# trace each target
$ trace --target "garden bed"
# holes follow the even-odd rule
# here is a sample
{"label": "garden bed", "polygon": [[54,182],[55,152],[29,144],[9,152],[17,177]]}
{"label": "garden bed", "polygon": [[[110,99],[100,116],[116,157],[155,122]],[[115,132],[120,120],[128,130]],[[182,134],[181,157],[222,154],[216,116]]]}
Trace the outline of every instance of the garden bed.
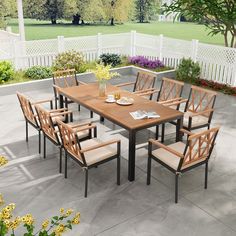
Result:
{"label": "garden bed", "polygon": [[[8,84],[0,86],[0,94],[3,95],[7,95],[14,94],[16,91],[25,92],[32,90],[37,90],[42,89],[46,87],[52,87],[52,78],[46,78],[48,79],[35,80],[24,82],[13,84]],[[175,78],[175,70],[170,70],[158,72],[156,72],[134,66],[125,66],[123,67],[115,68],[111,69],[112,71],[117,72],[121,75],[121,80],[123,76],[127,76],[134,77],[138,74],[136,73],[141,70],[151,72],[156,75],[158,80],[159,80],[163,77]],[[93,73],[91,72],[87,72],[83,73],[77,74],[77,79],[81,81],[89,83],[94,82],[95,82],[95,77]],[[113,83],[117,79],[112,79]]]}

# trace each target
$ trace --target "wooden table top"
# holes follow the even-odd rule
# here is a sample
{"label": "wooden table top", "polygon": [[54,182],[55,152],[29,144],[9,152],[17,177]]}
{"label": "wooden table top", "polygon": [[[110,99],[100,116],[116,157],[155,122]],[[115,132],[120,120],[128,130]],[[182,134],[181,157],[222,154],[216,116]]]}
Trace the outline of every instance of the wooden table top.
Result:
{"label": "wooden table top", "polygon": [[[126,129],[131,130],[139,130],[157,125],[163,123],[177,119],[183,116],[182,112],[166,107],[155,102],[121,89],[110,84],[107,84],[106,94],[111,94],[119,90],[121,97],[130,97],[134,99],[134,103],[132,105],[126,106],[119,105],[115,103],[109,103],[105,102],[106,97],[99,97],[98,83],[91,83],[91,84],[76,86],[75,87],[61,88],[60,89],[59,93],[64,96],[78,103],[92,111],[117,124]],[[135,120],[129,113],[139,110],[150,111],[155,111],[160,117],[158,118]]]}

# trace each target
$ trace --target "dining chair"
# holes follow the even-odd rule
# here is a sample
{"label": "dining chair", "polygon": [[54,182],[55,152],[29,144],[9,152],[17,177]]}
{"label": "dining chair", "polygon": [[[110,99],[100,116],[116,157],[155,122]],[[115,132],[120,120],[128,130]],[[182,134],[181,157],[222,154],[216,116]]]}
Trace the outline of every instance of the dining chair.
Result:
{"label": "dining chair", "polygon": [[133,85],[133,93],[137,94],[138,95],[147,97],[151,100],[153,96],[153,95],[156,91],[155,87],[154,89],[156,78],[156,76],[152,73],[144,71],[139,71],[137,74],[136,80],[137,81],[133,82],[124,83],[116,85],[118,87],[123,87]]}
{"label": "dining chair", "polygon": [[[83,82],[77,80],[76,73],[75,69],[69,69],[65,70],[57,71],[53,72],[53,87],[55,99],[55,100],[56,109],[58,105],[57,105],[59,98],[59,92],[60,88],[64,88],[69,87],[78,86],[81,84],[87,84]],[[65,107],[69,107],[68,106],[69,103],[73,103],[73,101],[67,99],[63,102],[65,103]],[[90,117],[93,118],[93,113],[94,112],[90,111]],[[78,109],[80,112],[80,105],[78,105]]]}
{"label": "dining chair", "polygon": [[[68,156],[70,157],[81,166],[85,173],[85,189],[84,196],[87,197],[88,187],[88,170],[99,165],[107,162],[114,159],[117,159],[117,185],[120,185],[120,140],[115,139],[105,142],[100,140],[96,138],[89,139],[85,141],[81,142],[77,134],[77,133],[88,129],[86,128],[81,128],[73,129],[67,124],[58,119],[57,118],[58,125],[63,146],[65,153],[65,178],[67,178],[67,162]],[[116,144],[116,148],[111,147]]]}
{"label": "dining chair", "polygon": [[[73,112],[65,109],[59,109],[52,111],[48,111],[41,106],[37,105],[35,107],[43,134],[44,146],[44,158],[46,158],[46,138],[58,147],[60,151],[60,157],[59,170],[61,174],[62,168],[62,150],[63,146],[60,138],[59,131],[57,125],[56,119],[57,120],[65,121],[67,115],[70,115],[70,121],[72,122],[73,120]],[[92,138],[92,131],[90,130],[94,129],[94,136],[97,133],[96,128],[91,122],[86,122],[88,123],[83,123],[79,124],[69,123],[67,124],[73,129],[75,129],[79,127],[82,129],[83,128],[88,128],[85,130],[76,133],[78,137],[81,141]]]}
{"label": "dining chair", "polygon": [[26,129],[26,142],[28,142],[28,123],[38,131],[39,138],[39,142],[38,147],[39,153],[41,153],[41,130],[40,125],[38,120],[37,115],[34,109],[34,106],[38,104],[49,103],[50,103],[50,108],[53,109],[53,103],[52,99],[34,101],[28,97],[21,93],[17,92],[17,96],[25,119]]}
{"label": "dining chair", "polygon": [[[183,129],[180,130],[188,136],[186,144],[182,142],[177,142],[169,145],[165,145],[160,142],[156,140],[151,139],[149,140],[148,153],[147,176],[147,185],[150,185],[151,177],[151,160],[154,160],[165,167],[173,173],[175,174],[175,203],[179,202],[178,201],[178,177],[183,173],[205,164],[205,182],[204,186],[207,190],[208,174],[208,163],[212,152],[215,145],[215,141],[220,127],[216,127],[205,131],[200,132],[195,134]],[[159,147],[159,148],[154,150],[154,146]]]}
{"label": "dining chair", "polygon": [[212,119],[214,111],[214,107],[216,99],[217,92],[203,88],[196,86],[192,85],[190,91],[188,100],[185,107],[184,114],[183,127],[188,130],[190,131],[196,129],[207,127],[209,130]]}
{"label": "dining chair", "polygon": [[[176,110],[179,110],[181,103],[186,103],[188,99],[184,99],[180,96],[182,96],[183,86],[184,88],[184,82],[168,78],[163,77],[162,80],[161,84],[160,89],[157,95],[157,103],[160,104],[164,105]],[[165,128],[165,124],[162,124],[162,133],[161,138],[162,142],[164,142]],[[158,139],[159,135],[159,126],[156,126],[156,139]]]}

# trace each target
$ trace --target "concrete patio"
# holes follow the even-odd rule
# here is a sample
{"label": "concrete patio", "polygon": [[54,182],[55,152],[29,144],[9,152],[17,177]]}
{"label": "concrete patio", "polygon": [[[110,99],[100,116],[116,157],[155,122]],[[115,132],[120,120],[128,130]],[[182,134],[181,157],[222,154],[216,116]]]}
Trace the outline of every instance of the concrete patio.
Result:
{"label": "concrete patio", "polygon": [[[6,156],[9,160],[9,164],[0,170],[0,191],[8,203],[13,202],[17,205],[15,213],[21,215],[31,212],[37,220],[35,225],[40,225],[42,220],[50,217],[58,213],[60,207],[71,208],[81,212],[81,223],[65,235],[78,236],[90,236],[97,235],[106,236],[117,235],[134,236],[138,235],[142,236],[199,235],[207,235],[221,236],[236,235],[236,101],[236,97],[219,94],[216,103],[216,110],[213,117],[213,124],[221,126],[216,145],[209,164],[209,180],[208,189],[204,191],[204,167],[199,167],[181,176],[179,186],[179,204],[174,204],[174,175],[162,166],[153,162],[152,167],[152,177],[150,186],[146,185],[147,143],[148,137],[154,137],[154,129],[149,129],[138,133],[136,156],[136,180],[132,182],[127,181],[127,173],[128,137],[126,131],[108,121],[103,124],[99,124],[99,116],[94,116],[93,121],[98,125],[98,136],[105,140],[112,138],[118,138],[122,139],[121,186],[116,186],[116,162],[114,161],[100,166],[96,169],[91,169],[89,176],[89,185],[88,198],[84,198],[84,177],[82,169],[70,159],[68,170],[68,179],[64,179],[63,175],[59,173],[58,166],[59,150],[48,141],[46,160],[38,154],[38,136],[36,130],[30,128],[30,135],[29,142],[25,143],[25,124],[21,110],[15,94],[6,95],[2,96],[0,91],[0,110],[1,114],[0,123],[0,154]],[[52,87],[39,88],[36,87],[25,93],[36,100],[53,96]],[[77,105],[69,105],[75,112],[75,121],[89,120],[89,112],[82,107],[80,114],[77,110]],[[166,131],[166,144],[174,141],[174,126],[168,125]],[[186,98],[190,87],[186,86],[184,93]],[[122,79],[127,81],[127,77]]]}

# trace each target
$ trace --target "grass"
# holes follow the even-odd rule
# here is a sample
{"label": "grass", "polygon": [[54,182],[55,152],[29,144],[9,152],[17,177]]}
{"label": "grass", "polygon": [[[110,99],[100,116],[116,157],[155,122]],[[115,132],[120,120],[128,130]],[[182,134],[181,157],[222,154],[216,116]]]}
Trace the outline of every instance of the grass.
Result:
{"label": "grass", "polygon": [[[107,25],[94,25],[76,26],[72,25],[68,22],[64,21],[59,21],[59,24],[55,25],[51,25],[49,21],[40,21],[29,19],[25,19],[26,40],[49,39],[56,38],[57,36],[62,35],[66,37],[74,37],[83,36],[94,35],[98,33],[106,34],[110,34],[126,32],[130,32],[131,30],[135,30],[140,33],[155,35],[163,34],[163,35],[168,37],[186,40],[198,39],[200,42],[207,43],[211,44],[224,45],[223,37],[221,35],[213,36],[213,37],[208,35],[209,31],[205,26],[199,24],[178,22],[174,23],[170,22],[154,22],[141,24],[133,22],[129,22],[113,26]],[[9,22],[9,24],[12,28],[13,32],[18,32],[18,23],[16,19],[14,19]]]}

